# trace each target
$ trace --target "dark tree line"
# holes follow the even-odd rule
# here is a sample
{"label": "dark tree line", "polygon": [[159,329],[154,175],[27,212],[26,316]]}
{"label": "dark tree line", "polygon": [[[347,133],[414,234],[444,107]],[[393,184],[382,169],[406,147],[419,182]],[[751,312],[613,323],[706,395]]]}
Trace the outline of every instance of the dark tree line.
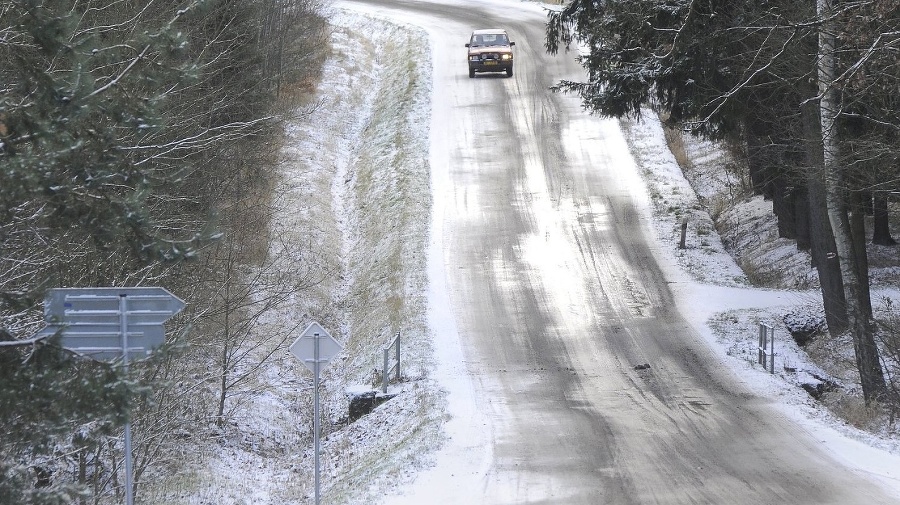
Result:
{"label": "dark tree line", "polygon": [[[562,81],[555,89],[579,94],[587,108],[609,117],[638,116],[649,106],[664,114],[671,125],[708,138],[728,140],[744,147],[754,192],[772,200],[781,236],[796,240],[798,248],[809,251],[819,275],[828,328],[833,335],[851,331],[866,402],[881,398],[885,390],[885,380],[873,332],[866,252],[867,240],[884,245],[895,245],[889,229],[889,204],[900,189],[900,117],[897,113],[900,102],[900,2],[889,0],[794,2],[785,0],[741,1],[705,0],[574,0],[561,9],[550,12],[545,46],[552,53],[580,44],[587,49],[580,59],[589,76],[585,82]],[[865,215],[873,216],[873,228],[866,231]]]}
{"label": "dark tree line", "polygon": [[[326,24],[313,0],[139,0],[2,0],[0,8],[0,319],[0,503],[93,503],[123,494],[121,429],[127,417],[135,421],[135,481],[157,461],[174,460],[175,434],[222,415],[213,396],[186,378],[218,366],[211,357],[228,351],[191,351],[195,342],[222,342],[222,314],[243,327],[255,317],[222,301],[233,284],[246,293],[248,267],[265,263],[266,251],[253,246],[267,229],[265,197],[272,184],[270,168],[285,112],[295,111],[300,92],[316,79],[327,45]],[[42,327],[43,294],[52,287],[160,285],[188,301],[189,309],[171,326],[169,351],[134,367],[127,377],[118,366],[79,359],[55,346],[53,340],[33,341],[29,337]],[[282,291],[297,287],[282,283]]]}

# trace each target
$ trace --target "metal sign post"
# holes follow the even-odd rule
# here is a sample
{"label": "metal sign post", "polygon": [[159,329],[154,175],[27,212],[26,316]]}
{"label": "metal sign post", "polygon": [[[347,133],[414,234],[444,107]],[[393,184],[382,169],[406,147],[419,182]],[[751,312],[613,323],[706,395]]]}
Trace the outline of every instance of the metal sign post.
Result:
{"label": "metal sign post", "polygon": [[319,398],[320,368],[320,335],[316,332],[313,337],[314,345],[314,357],[313,361],[314,365],[314,455],[315,475],[314,479],[315,493],[315,504],[319,505],[320,501],[320,439],[321,435],[320,426],[320,402]]}
{"label": "metal sign post", "polygon": [[[185,308],[184,302],[163,288],[157,287],[101,287],[97,288],[61,288],[49,290],[45,298],[44,309],[46,326],[38,332],[37,337],[45,337],[60,334],[62,347],[79,354],[101,361],[114,361],[121,358],[123,371],[127,376],[130,357],[140,358],[145,357],[165,342],[164,322]],[[125,496],[127,505],[134,505],[131,428],[129,411],[124,428]]]}
{"label": "metal sign post", "polygon": [[[124,428],[124,443],[126,484],[125,488],[126,504],[133,505],[133,473],[130,420],[131,416],[129,411]],[[128,351],[129,347],[128,342],[127,294],[120,294],[119,299],[120,330],[122,346],[123,373],[127,376],[129,370]]]}
{"label": "metal sign post", "polygon": [[315,498],[315,504],[319,505],[320,499],[320,412],[319,387],[321,366],[327,363],[342,350],[342,346],[325,330],[318,323],[312,322],[303,333],[289,348],[291,353],[314,373],[314,430]]}

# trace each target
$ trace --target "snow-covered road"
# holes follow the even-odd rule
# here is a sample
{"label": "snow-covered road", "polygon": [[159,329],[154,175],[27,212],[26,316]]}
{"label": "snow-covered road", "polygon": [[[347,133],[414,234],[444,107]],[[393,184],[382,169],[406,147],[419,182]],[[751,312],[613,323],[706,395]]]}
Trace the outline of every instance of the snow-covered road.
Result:
{"label": "snow-covered road", "polygon": [[[539,5],[514,2],[375,1],[346,3],[352,9],[422,27],[430,34],[433,76],[430,162],[434,203],[430,262],[431,316],[438,352],[437,378],[450,393],[449,443],[439,455],[437,465],[388,503],[888,503],[899,502],[877,485],[844,467],[803,427],[725,368],[702,327],[707,315],[739,305],[777,304],[782,294],[769,293],[764,301],[751,291],[700,287],[679,274],[673,260],[658,246],[647,191],[618,122],[588,117],[574,98],[550,93],[549,86],[560,79],[581,75],[571,55],[547,56],[543,49],[543,12]],[[516,44],[516,77],[467,76],[462,46],[472,28],[505,27]]]}

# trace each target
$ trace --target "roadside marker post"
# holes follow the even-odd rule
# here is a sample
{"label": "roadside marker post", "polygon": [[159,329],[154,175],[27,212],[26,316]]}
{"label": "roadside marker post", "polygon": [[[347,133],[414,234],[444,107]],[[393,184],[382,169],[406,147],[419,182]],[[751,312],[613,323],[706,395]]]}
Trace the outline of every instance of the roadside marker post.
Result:
{"label": "roadside marker post", "polygon": [[774,346],[775,340],[774,329],[771,325],[760,323],[759,326],[758,351],[758,363],[761,364],[764,370],[768,369],[770,373],[774,374],[775,370],[775,351]]}

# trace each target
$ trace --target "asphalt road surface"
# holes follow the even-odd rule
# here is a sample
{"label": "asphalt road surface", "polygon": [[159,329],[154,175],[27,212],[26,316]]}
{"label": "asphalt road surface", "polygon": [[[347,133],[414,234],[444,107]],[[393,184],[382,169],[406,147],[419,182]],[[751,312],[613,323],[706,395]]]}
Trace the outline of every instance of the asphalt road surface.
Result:
{"label": "asphalt road surface", "polygon": [[[447,164],[448,185],[433,190],[445,192],[447,203],[443,224],[447,281],[457,325],[476,386],[479,409],[491,418],[493,451],[482,494],[484,504],[897,504],[872,483],[835,463],[807,434],[739,385],[718,363],[677,310],[670,288],[650,249],[636,189],[625,174],[633,170],[617,123],[587,116],[575,97],[552,93],[548,88],[562,78],[581,79],[582,73],[572,55],[548,56],[544,49],[544,16],[532,9],[520,12],[517,2],[367,0],[362,2],[402,21],[424,26],[432,35],[435,101],[431,159]],[[464,45],[473,28],[505,27],[515,42],[515,76],[481,74],[468,78]]]}

